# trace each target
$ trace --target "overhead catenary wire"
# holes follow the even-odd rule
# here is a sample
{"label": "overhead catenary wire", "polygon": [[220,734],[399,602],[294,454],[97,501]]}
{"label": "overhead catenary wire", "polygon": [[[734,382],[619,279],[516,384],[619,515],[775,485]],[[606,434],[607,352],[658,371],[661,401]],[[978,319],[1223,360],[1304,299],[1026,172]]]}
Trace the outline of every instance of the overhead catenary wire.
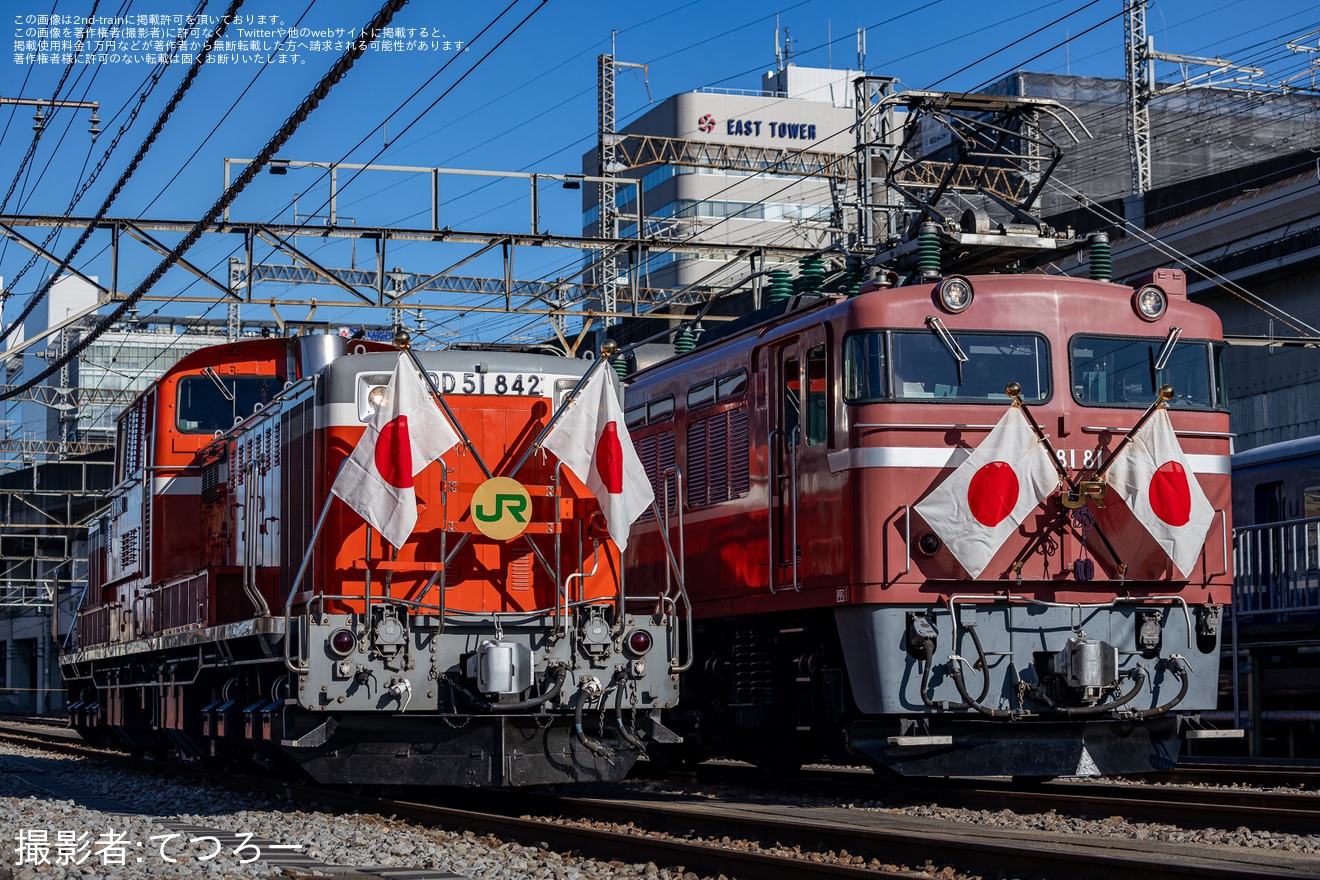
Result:
{"label": "overhead catenary wire", "polygon": [[[172,97],[157,119],[156,123],[93,217],[55,271],[32,297],[19,316],[0,332],[1,343],[25,320],[48,293],[62,272],[67,269],[138,167],[200,71],[215,42],[224,31],[225,25],[223,21],[214,34],[210,36]],[[101,161],[70,202],[65,213],[66,217],[97,178],[123,135],[132,124],[150,91],[141,95],[129,118],[120,128]],[[0,295],[0,309],[8,301],[16,284],[41,256],[35,253]],[[62,219],[47,236],[42,246],[49,245],[63,228]],[[244,0],[232,0],[224,22],[241,6]],[[181,31],[172,48],[171,54],[176,53],[186,34]]]}
{"label": "overhead catenary wire", "polygon": [[170,178],[159,186],[157,194],[145,205],[139,215],[143,215],[164,196],[216,133],[222,128],[247,95],[257,84],[265,73],[271,69],[270,59],[284,47],[314,6],[316,0],[309,0],[308,4],[293,24],[289,32],[267,53],[267,63],[261,65],[257,73],[249,79],[243,90],[231,100],[228,109],[214,122],[210,131],[200,138],[197,145],[187,159],[183,160]]}
{"label": "overhead catenary wire", "polygon": [[[20,162],[14,177],[4,197],[0,201],[0,213],[3,213],[34,155],[45,130],[45,125],[37,127],[31,139],[26,153]],[[67,80],[75,66],[81,51],[81,47],[69,60],[50,100],[52,111]],[[100,0],[94,0],[89,15],[90,19],[95,17]]]}
{"label": "overhead catenary wire", "polygon": [[[527,23],[536,10],[533,10],[533,12],[524,17],[511,31],[501,38],[499,42],[482,56],[458,81],[451,85],[442,96],[432,103],[423,114],[435,106],[438,101],[450,92],[464,78],[474,71],[479,66],[497,49],[515,33]],[[501,14],[497,16],[488,23],[477,36],[473,38],[469,45],[473,45],[492,27],[510,10],[517,4],[518,0],[514,0]],[[166,304],[182,295],[189,288],[198,283],[200,279],[194,279],[173,297],[168,300],[157,307],[153,314],[159,314]],[[241,246],[231,249],[226,255],[222,256],[218,262],[211,266],[209,271],[214,271],[222,265],[227,257],[230,257],[237,253]],[[432,81],[451,63],[457,58],[462,56],[456,55],[439,71],[428,80],[428,82]],[[421,91],[421,87],[411,96],[400,103],[399,109],[407,105],[417,93]],[[370,133],[357,144],[351,149],[355,149],[370,137]],[[214,308],[219,303],[212,303],[207,312]],[[139,373],[139,375],[145,374],[146,368],[144,367]],[[540,0],[540,4],[536,9],[540,9],[540,5],[544,5],[545,0]],[[391,117],[399,111],[396,109],[391,115]],[[185,323],[185,327],[189,327],[193,325]],[[415,124],[416,120],[409,125]],[[377,130],[381,127],[378,125]]]}
{"label": "overhead catenary wire", "polygon": [[[520,29],[543,7],[548,0],[538,0],[537,5],[520,21],[405,126],[397,136],[402,136],[420,121]],[[434,74],[400,103],[397,109],[343,153],[346,158],[365,143],[453,63],[460,56],[456,55],[448,61]],[[388,147],[381,147],[362,167],[356,168],[340,188],[347,188],[367,170],[373,162],[383,154]],[[519,0],[513,0],[469,42],[469,48],[516,6]],[[312,211],[313,215],[329,205],[329,198]],[[312,185],[325,179],[327,172],[322,173]],[[295,227],[300,228],[307,224],[297,224],[295,219]],[[280,238],[280,243],[286,243],[288,238]]]}
{"label": "overhead catenary wire", "polygon": [[[1235,295],[1251,301],[1254,299],[1259,302],[1259,298],[1252,294],[1244,288],[1231,282],[1227,282],[1227,279],[1223,279],[1224,282],[1232,286],[1225,288],[1230,290]],[[1177,254],[1175,249],[1169,248],[1170,255],[1178,259],[1185,260],[1190,265],[1201,266],[1198,262],[1186,255],[1181,254]],[[1126,13],[1126,8],[1124,11],[1115,15],[1110,16],[1081,33],[1087,33],[1113,20]],[[664,253],[665,251],[678,249],[678,248],[693,244],[696,239],[695,235],[684,242],[678,244],[672,245],[668,248],[663,249],[658,253]],[[1028,63],[1032,60],[1041,57],[1051,51],[1053,51],[1059,47],[1055,46],[1033,56],[1028,61],[1022,63]],[[1008,74],[1004,74],[987,80],[976,88],[982,88],[986,85],[999,80],[1002,76]],[[709,199],[716,198],[721,194],[732,188],[733,184],[711,196],[706,197]],[[1205,268],[1201,267],[1208,276],[1219,278],[1216,274]],[[981,61],[977,61],[965,67],[964,70],[975,66]],[[998,54],[998,51],[986,54],[985,58],[991,57],[996,54]],[[775,194],[785,191],[788,187],[787,186],[777,190]],[[653,250],[650,255],[652,257],[659,255]],[[733,219],[734,215],[730,215],[723,219]],[[1056,24],[1064,19],[1062,18],[1051,24]],[[761,169],[764,171],[771,171],[772,167],[765,169]],[[937,82],[942,82],[949,77],[946,77]],[[1148,236],[1150,235],[1143,230],[1141,232]],[[1019,65],[1014,69],[1020,69],[1021,65]],[[1076,37],[1071,37],[1068,39],[1072,39]],[[1150,237],[1151,238],[1153,242],[1153,237]],[[767,196],[768,198],[773,196]],[[1166,244],[1164,247],[1168,247]]]}
{"label": "overhead catenary wire", "polygon": [[[676,243],[675,244],[671,244],[668,248],[664,248],[664,251],[659,252],[662,253],[671,249],[677,249],[682,247],[682,243]],[[980,59],[982,60],[977,63],[985,61],[988,58],[993,57],[994,54],[998,54],[998,50],[992,53],[988,53]],[[1111,16],[1106,18],[1105,22],[1113,20],[1113,18],[1118,16]],[[737,218],[737,214],[733,215],[726,219],[733,219]],[[656,256],[654,252],[652,256]],[[1076,36],[1071,37],[1076,39]],[[1092,3],[1087,5],[1093,5]],[[1064,19],[1060,18],[1060,21]],[[1105,24],[1102,21],[1101,24]],[[785,186],[784,189],[788,189]],[[924,6],[920,8],[925,8]],[[1095,26],[1100,26],[1099,24]],[[906,13],[903,14],[906,15]],[[1118,14],[1121,15],[1121,13]],[[782,191],[784,190],[779,190]]]}
{"label": "overhead catenary wire", "polygon": [[376,15],[362,30],[363,39],[351,41],[342,55],[240,175],[184,237],[156,267],[112,313],[100,321],[66,352],[56,358],[39,374],[20,385],[0,393],[0,400],[9,399],[38,385],[75,358],[128,312],[200,238],[220,216],[225,209],[262,169],[325,98],[367,49],[368,42],[364,35],[377,33],[390,23],[395,13],[406,4],[407,0],[388,0]]}

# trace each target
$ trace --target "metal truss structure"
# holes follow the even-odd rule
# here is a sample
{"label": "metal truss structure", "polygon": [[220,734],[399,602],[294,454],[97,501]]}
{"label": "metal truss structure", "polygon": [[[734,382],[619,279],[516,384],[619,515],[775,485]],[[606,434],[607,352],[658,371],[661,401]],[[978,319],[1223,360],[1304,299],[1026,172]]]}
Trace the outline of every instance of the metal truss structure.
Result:
{"label": "metal truss structure", "polygon": [[111,485],[113,462],[108,449],[96,454],[36,465],[0,475],[0,508],[3,524],[0,528],[0,607],[50,607],[59,598],[78,594],[86,585],[87,570],[86,521],[105,506],[104,495]]}
{"label": "metal truss structure", "polygon": [[[406,308],[421,310],[559,315],[589,319],[604,313],[587,307],[596,294],[595,285],[514,280],[513,267],[518,249],[607,250],[639,264],[655,251],[688,250],[724,255],[733,263],[745,256],[748,246],[715,242],[683,243],[637,238],[597,238],[532,232],[493,233],[443,229],[236,222],[220,222],[207,232],[212,235],[238,236],[246,258],[239,258],[235,275],[227,263],[219,273],[182,260],[178,265],[211,288],[198,294],[148,293],[142,302],[196,303],[235,302],[297,306]],[[74,270],[70,271],[98,289],[103,306],[127,297],[118,280],[125,236],[162,255],[169,249],[156,235],[182,235],[192,227],[189,221],[105,218],[94,225],[109,237],[111,273],[108,284]],[[301,238],[366,242],[374,246],[374,269],[328,269],[295,243]],[[25,229],[77,228],[92,223],[91,218],[0,214],[0,233],[58,267],[61,258],[24,233]],[[435,272],[388,269],[392,245],[407,243],[463,247],[469,252],[444,269]],[[251,280],[281,280],[295,285],[288,293],[257,299],[243,266],[257,266],[252,251],[259,240],[289,259],[284,270],[268,264],[251,272]],[[620,287],[615,317],[633,316],[668,303],[669,292],[661,289]],[[503,277],[481,278],[454,275],[454,270],[497,249],[502,257]],[[812,251],[808,247],[768,246],[756,248],[767,255],[791,261]],[[332,289],[332,296],[300,297],[299,282],[317,282]],[[486,302],[458,301],[418,296],[424,292],[474,294],[485,298]]]}

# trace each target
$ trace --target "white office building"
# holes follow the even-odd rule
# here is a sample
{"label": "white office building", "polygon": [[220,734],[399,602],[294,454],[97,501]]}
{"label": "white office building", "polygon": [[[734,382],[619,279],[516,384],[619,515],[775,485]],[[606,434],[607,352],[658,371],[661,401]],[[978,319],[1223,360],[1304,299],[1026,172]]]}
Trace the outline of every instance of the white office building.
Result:
{"label": "white office building", "polygon": [[[699,282],[710,288],[748,274],[745,260],[720,273],[719,269],[729,258],[726,252],[702,251],[701,243],[823,247],[835,239],[841,219],[840,201],[849,195],[823,176],[807,176],[787,170],[831,156],[847,163],[855,145],[854,71],[803,68],[792,65],[765,74],[760,91],[703,89],[671,96],[622,129],[624,151],[658,159],[618,172],[621,176],[641,183],[617,185],[618,236],[637,236],[637,197],[640,190],[643,238],[658,239],[644,263],[634,266],[630,257],[619,262],[619,285],[635,281],[640,287],[675,288]],[[595,188],[584,188],[584,234],[602,233]],[[597,175],[598,154],[594,149],[583,157],[584,174]]]}

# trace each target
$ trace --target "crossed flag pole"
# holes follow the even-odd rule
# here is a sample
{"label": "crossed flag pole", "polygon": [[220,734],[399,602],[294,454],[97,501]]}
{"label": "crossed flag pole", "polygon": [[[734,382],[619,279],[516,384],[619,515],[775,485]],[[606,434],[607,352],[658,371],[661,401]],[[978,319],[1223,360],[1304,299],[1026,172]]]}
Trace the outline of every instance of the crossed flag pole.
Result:
{"label": "crossed flag pole", "polygon": [[[394,340],[400,354],[381,405],[333,484],[332,493],[345,501],[396,548],[403,547],[417,523],[417,511],[413,480],[429,463],[458,445],[464,447],[489,481],[494,475],[403,333]],[[607,358],[592,363],[508,474],[515,477],[537,449],[548,449],[592,492],[600,506],[611,538],[621,551],[626,547],[630,525],[654,500],[652,488],[629,437],[615,386],[601,369]]]}
{"label": "crossed flag pole", "polygon": [[[942,482],[914,507],[973,578],[979,576],[1020,522],[1062,483],[1066,488],[1061,499],[1064,507],[1073,511],[1093,501],[1103,509],[1103,499],[1111,488],[1184,574],[1191,573],[1214,514],[1181,449],[1165,408],[1174,388],[1166,385],[1106,460],[1081,479],[1068,474],[1022,397],[1019,383],[1010,383],[1006,389],[1013,402],[987,438]],[[1120,579],[1125,578],[1128,566],[1092,518],[1088,517],[1118,568]],[[1015,409],[1022,413],[1023,420],[1011,415]],[[1020,562],[1013,567],[1020,573]]]}

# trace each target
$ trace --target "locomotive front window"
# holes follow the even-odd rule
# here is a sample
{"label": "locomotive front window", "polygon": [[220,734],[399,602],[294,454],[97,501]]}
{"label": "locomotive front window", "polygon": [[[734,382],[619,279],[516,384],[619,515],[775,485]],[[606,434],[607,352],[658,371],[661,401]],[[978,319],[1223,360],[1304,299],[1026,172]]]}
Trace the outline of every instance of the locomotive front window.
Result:
{"label": "locomotive front window", "polygon": [[203,374],[183,377],[178,381],[176,417],[178,429],[181,433],[211,433],[231,427],[237,419],[245,417],[271,401],[282,389],[284,383],[276,377],[221,375],[210,371]]}
{"label": "locomotive front window", "polygon": [[844,383],[846,400],[850,403],[890,400],[971,403],[1008,400],[1005,389],[1011,381],[1020,384],[1024,401],[1035,404],[1049,399],[1051,392],[1049,348],[1045,338],[1031,334],[953,333],[952,338],[967,360],[960,362],[948,345],[933,332],[892,331],[886,347],[884,330],[851,334],[845,345]]}
{"label": "locomotive front window", "polygon": [[1168,353],[1162,369],[1156,369],[1162,351],[1166,346],[1165,338],[1138,338],[1079,336],[1072,339],[1070,355],[1073,396],[1080,403],[1091,406],[1135,408],[1145,408],[1155,401],[1159,388],[1165,384],[1172,385],[1175,395],[1168,405],[1175,409],[1206,410],[1222,409],[1226,406],[1225,391],[1222,379],[1222,348],[1205,341],[1178,341]]}

